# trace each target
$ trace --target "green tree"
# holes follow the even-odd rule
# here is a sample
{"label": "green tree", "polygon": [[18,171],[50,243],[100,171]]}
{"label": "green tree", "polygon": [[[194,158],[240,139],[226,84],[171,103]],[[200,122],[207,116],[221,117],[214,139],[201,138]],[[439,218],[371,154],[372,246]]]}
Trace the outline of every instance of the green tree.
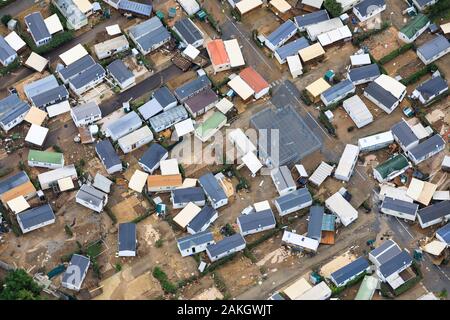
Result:
{"label": "green tree", "polygon": [[2,25],[3,23],[6,26],[8,23],[12,18],[12,16],[8,14],[4,15],[1,18]]}
{"label": "green tree", "polygon": [[324,6],[333,17],[337,17],[341,15],[342,13],[342,5],[335,0],[325,0],[324,5]]}
{"label": "green tree", "polygon": [[0,300],[39,300],[40,298],[41,287],[27,274],[25,270],[21,269],[17,269],[9,272],[5,278],[3,287],[0,293]]}

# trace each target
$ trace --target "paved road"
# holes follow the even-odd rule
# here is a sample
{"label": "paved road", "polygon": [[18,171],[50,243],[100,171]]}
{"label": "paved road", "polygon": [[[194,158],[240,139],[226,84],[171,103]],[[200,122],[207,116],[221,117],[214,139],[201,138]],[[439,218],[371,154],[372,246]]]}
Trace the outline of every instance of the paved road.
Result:
{"label": "paved road", "polygon": [[18,14],[32,6],[36,3],[40,1],[37,0],[16,0],[16,1],[0,9],[0,16],[2,16],[8,14],[14,17],[18,15]]}

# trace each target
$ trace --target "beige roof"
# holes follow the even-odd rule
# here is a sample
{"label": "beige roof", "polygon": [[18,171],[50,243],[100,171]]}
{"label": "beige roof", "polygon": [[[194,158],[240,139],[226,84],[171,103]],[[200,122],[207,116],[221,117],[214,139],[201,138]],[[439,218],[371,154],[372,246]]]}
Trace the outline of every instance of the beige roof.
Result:
{"label": "beige roof", "polygon": [[26,200],[23,196],[24,195],[20,195],[20,196],[8,201],[7,204],[8,207],[16,214],[28,209],[30,206]]}
{"label": "beige roof", "polygon": [[228,82],[228,86],[234,91],[244,100],[246,100],[251,97],[254,93],[253,89],[239,76],[235,76],[233,79]]}
{"label": "beige roof", "polygon": [[60,191],[65,191],[70,190],[74,188],[74,184],[71,177],[67,177],[62,179],[61,179],[57,181]]}
{"label": "beige roof", "polygon": [[312,288],[312,287],[307,281],[307,280],[302,277],[285,289],[283,291],[291,300],[295,300],[298,296],[299,297],[308,290]]}
{"label": "beige roof", "polygon": [[186,178],[183,182],[182,186],[177,189],[179,189],[191,187],[195,187],[197,183],[197,179],[191,178]]}
{"label": "beige roof", "polygon": [[153,134],[149,127],[148,126],[144,126],[132,132],[127,135],[120,138],[118,140],[119,145],[124,146],[128,146],[138,144],[140,141],[145,140],[151,137],[150,140],[153,140]]}
{"label": "beige roof", "polygon": [[81,11],[86,14],[88,12],[93,10],[93,7],[89,0],[73,0],[74,3],[80,10]]}
{"label": "beige roof", "polygon": [[284,13],[288,11],[292,8],[290,4],[285,0],[271,0],[270,3],[270,4],[276,8],[279,12]]}
{"label": "beige roof", "polygon": [[116,37],[94,45],[94,50],[97,56],[98,56],[105,52],[114,52],[114,50],[124,47],[128,46],[129,44],[127,39],[125,35],[121,35]]}
{"label": "beige roof", "polygon": [[30,195],[36,193],[36,190],[34,186],[31,182],[32,181],[27,181],[27,182],[14,188],[9,190],[1,195],[0,199],[3,203],[7,203],[7,202],[20,196],[25,196]]}
{"label": "beige roof", "polygon": [[172,175],[181,173],[179,171],[178,160],[175,158],[171,159],[165,160],[160,161],[160,165],[161,175]]}
{"label": "beige roof", "polygon": [[128,187],[133,190],[140,193],[143,189],[145,185],[147,180],[148,174],[142,171],[138,170],[136,170],[129,182],[129,183]]}
{"label": "beige roof", "polygon": [[317,97],[319,96],[325,91],[331,87],[323,78],[319,78],[319,79],[315,81],[309,85],[305,88],[313,97]]}
{"label": "beige roof", "polygon": [[433,196],[433,195],[437,189],[437,185],[432,183],[422,181],[415,178],[414,177],[411,181],[411,182],[407,191],[407,195],[414,200],[420,203],[425,205],[429,205],[430,202]]}
{"label": "beige roof", "polygon": [[63,53],[59,56],[64,63],[65,65],[69,65],[74,62],[87,55],[88,55],[88,53],[86,49],[80,44],[78,44],[70,49]]}
{"label": "beige roof", "polygon": [[193,218],[197,216],[197,215],[201,210],[202,209],[190,201],[185,208],[183,208],[173,220],[174,221],[180,226],[185,229],[187,225],[191,222]]}
{"label": "beige roof", "polygon": [[263,4],[262,0],[242,0],[236,4],[236,7],[237,9],[240,13],[242,15],[254,9]]}
{"label": "beige roof", "polygon": [[64,30],[62,25],[57,14],[55,13],[44,20],[45,23],[48,30],[50,34],[54,34],[56,33]]}
{"label": "beige roof", "polygon": [[299,54],[303,62],[306,62],[316,58],[326,53],[320,43],[316,43],[299,51]]}
{"label": "beige roof", "polygon": [[444,34],[450,33],[450,22],[449,22],[445,24],[443,24],[440,26]]}
{"label": "beige roof", "polygon": [[7,43],[17,52],[18,51],[26,45],[25,41],[14,31],[13,31],[4,38]]}
{"label": "beige roof", "polygon": [[69,101],[67,100],[66,100],[56,104],[46,107],[47,112],[49,117],[54,117],[63,113],[69,112],[71,110]]}
{"label": "beige roof", "polygon": [[227,40],[223,42],[230,61],[230,64],[232,68],[241,66],[245,65],[245,61],[240,47],[237,39],[230,39],[232,40]]}
{"label": "beige roof", "polygon": [[225,114],[230,110],[232,109],[234,105],[231,101],[226,98],[222,98],[216,105],[216,108],[221,112],[224,114]]}
{"label": "beige roof", "polygon": [[149,175],[147,179],[147,186],[149,189],[151,188],[168,187],[178,187],[182,186],[182,178],[181,174],[177,174],[173,175],[164,175],[166,176],[158,175]]}
{"label": "beige roof", "polygon": [[429,243],[423,247],[423,250],[428,253],[437,256],[439,256],[442,252],[447,246],[447,244],[442,242],[438,240],[433,240],[433,241]]}
{"label": "beige roof", "polygon": [[114,24],[116,25],[107,26],[106,28],[107,34],[113,36],[111,35],[116,35],[121,33],[121,30],[118,24]]}
{"label": "beige roof", "polygon": [[49,61],[43,57],[38,54],[34,52],[32,52],[28,58],[25,63],[25,65],[36,70],[36,71],[41,72],[44,70],[47,65]]}
{"label": "beige roof", "polygon": [[24,119],[26,121],[32,124],[35,124],[39,126],[42,124],[47,116],[47,113],[44,111],[39,109],[39,108],[32,106],[26,115]]}

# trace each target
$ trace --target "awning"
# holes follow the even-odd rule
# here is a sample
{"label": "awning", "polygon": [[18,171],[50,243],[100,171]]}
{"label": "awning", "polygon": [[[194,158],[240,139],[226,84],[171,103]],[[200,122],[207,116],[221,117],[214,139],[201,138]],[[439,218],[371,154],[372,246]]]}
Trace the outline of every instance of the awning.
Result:
{"label": "awning", "polygon": [[7,205],[10,209],[12,211],[16,214],[17,214],[30,208],[30,206],[26,200],[23,196],[20,196],[18,197],[8,201],[7,204]]}
{"label": "awning", "polygon": [[44,121],[47,116],[47,114],[46,112],[39,109],[39,108],[32,106],[26,115],[24,119],[26,121],[32,124],[34,124],[40,126]]}
{"label": "awning", "polygon": [[122,33],[120,28],[118,24],[114,24],[116,25],[107,26],[106,29],[107,33],[112,36],[115,35]]}
{"label": "awning", "polygon": [[38,54],[34,52],[32,52],[28,58],[25,63],[25,65],[39,72],[42,72],[46,67],[49,61],[43,57]]}
{"label": "awning", "polygon": [[128,187],[133,190],[140,193],[143,189],[145,185],[147,180],[148,174],[142,171],[138,170],[136,170],[129,182],[129,183]]}
{"label": "awning", "polygon": [[64,191],[70,190],[74,188],[74,184],[71,177],[70,176],[59,180],[58,181],[58,186],[61,192]]}
{"label": "awning", "polygon": [[57,14],[56,13],[52,15],[44,20],[44,21],[49,32],[52,35],[56,33],[64,30],[62,25]]}
{"label": "awning", "polygon": [[89,54],[88,53],[86,49],[80,44],[78,44],[70,49],[59,56],[66,66],[67,66],[85,56]]}
{"label": "awning", "polygon": [[70,106],[69,101],[66,100],[61,102],[60,103],[49,106],[46,108],[48,115],[50,118],[70,111],[71,110]]}

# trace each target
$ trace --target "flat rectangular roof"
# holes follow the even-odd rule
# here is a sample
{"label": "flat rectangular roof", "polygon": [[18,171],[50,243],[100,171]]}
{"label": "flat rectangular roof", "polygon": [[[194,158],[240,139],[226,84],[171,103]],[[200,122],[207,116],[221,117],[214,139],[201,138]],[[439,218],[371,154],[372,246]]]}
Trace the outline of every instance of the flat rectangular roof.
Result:
{"label": "flat rectangular roof", "polygon": [[224,41],[224,45],[230,61],[230,64],[232,68],[241,66],[245,65],[244,56],[243,58],[242,52],[237,39],[230,39],[232,40],[228,40]]}
{"label": "flat rectangular roof", "polygon": [[331,88],[331,86],[327,81],[322,78],[320,78],[315,81],[307,86],[305,89],[310,93],[312,97],[317,97],[330,88]]}
{"label": "flat rectangular roof", "polygon": [[251,97],[254,93],[253,89],[239,76],[235,76],[233,79],[228,82],[228,86],[234,91],[244,100],[246,100]]}
{"label": "flat rectangular roof", "polygon": [[8,34],[8,35],[4,37],[4,39],[12,48],[14,50],[17,52],[25,46],[26,46],[26,42],[22,40],[22,38],[14,31],[13,31]]}
{"label": "flat rectangular roof", "polygon": [[177,223],[180,227],[184,229],[194,218],[194,217],[198,215],[201,210],[202,209],[190,201],[173,219],[173,221]]}
{"label": "flat rectangular roof", "polygon": [[303,62],[307,62],[316,58],[324,54],[325,54],[325,52],[323,48],[319,42],[316,43],[299,51],[299,54],[302,59]]}
{"label": "flat rectangular roof", "polygon": [[140,193],[143,189],[145,185],[147,180],[148,174],[142,171],[138,170],[136,170],[134,174],[132,176],[129,182],[128,187],[133,190]]}
{"label": "flat rectangular roof", "polygon": [[67,66],[75,62],[88,54],[87,50],[86,50],[82,44],[77,44],[75,46],[63,53],[59,56],[66,66]]}

